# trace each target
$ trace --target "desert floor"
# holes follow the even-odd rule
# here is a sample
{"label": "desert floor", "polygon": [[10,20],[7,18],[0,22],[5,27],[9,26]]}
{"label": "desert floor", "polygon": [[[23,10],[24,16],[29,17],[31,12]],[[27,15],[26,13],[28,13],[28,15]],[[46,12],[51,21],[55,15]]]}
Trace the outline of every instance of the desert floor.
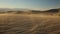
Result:
{"label": "desert floor", "polygon": [[0,34],[60,34],[60,17],[58,16],[52,16],[46,15],[32,14],[0,14]]}

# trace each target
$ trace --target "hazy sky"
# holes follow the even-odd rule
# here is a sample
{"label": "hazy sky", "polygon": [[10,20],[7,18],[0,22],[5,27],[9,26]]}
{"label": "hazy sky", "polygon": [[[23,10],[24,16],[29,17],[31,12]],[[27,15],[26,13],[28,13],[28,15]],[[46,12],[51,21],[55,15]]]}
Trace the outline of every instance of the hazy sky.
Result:
{"label": "hazy sky", "polygon": [[60,8],[60,0],[0,0],[0,8],[24,8],[33,9],[37,9],[44,10],[54,8]]}

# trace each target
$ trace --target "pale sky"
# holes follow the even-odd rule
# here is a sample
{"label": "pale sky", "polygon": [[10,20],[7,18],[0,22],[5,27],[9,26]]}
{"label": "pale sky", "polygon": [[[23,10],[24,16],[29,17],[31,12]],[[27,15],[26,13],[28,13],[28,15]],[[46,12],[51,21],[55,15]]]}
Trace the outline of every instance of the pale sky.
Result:
{"label": "pale sky", "polygon": [[54,8],[52,9],[56,8],[60,8],[60,0],[0,0],[0,8],[26,8],[31,9],[42,10],[46,10],[51,9]]}

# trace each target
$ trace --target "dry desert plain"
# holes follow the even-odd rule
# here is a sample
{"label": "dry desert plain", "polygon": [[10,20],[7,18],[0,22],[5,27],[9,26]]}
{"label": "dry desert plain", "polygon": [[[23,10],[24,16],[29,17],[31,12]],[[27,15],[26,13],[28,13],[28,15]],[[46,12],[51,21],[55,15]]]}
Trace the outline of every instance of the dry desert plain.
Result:
{"label": "dry desert plain", "polygon": [[51,16],[47,15],[33,14],[0,14],[0,34],[60,34],[60,17],[58,16]]}

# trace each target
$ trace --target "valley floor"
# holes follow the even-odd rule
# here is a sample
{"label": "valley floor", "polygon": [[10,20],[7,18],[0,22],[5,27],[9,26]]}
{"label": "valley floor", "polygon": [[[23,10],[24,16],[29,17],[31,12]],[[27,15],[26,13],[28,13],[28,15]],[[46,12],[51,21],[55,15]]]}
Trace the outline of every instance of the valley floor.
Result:
{"label": "valley floor", "polygon": [[32,14],[27,14],[29,15],[25,14],[0,14],[0,34],[60,34],[60,17],[58,16],[52,16],[46,15]]}

